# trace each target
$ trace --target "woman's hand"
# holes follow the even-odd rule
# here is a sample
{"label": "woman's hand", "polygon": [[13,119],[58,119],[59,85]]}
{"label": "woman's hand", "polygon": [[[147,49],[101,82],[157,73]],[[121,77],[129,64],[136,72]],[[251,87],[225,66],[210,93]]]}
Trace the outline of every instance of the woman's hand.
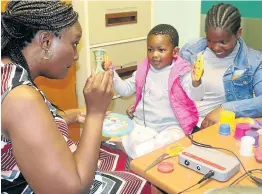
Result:
{"label": "woman's hand", "polygon": [[88,78],[84,87],[83,92],[84,95],[87,108],[87,113],[97,114],[98,115],[104,115],[112,99],[113,95],[113,82],[112,71],[107,71],[105,72],[100,72],[95,75],[93,74]]}
{"label": "woman's hand", "polygon": [[134,110],[134,104],[130,106],[129,106],[127,110],[126,109],[126,113],[130,119],[133,119],[134,115],[133,116]]}
{"label": "woman's hand", "polygon": [[205,119],[202,121],[201,125],[201,129],[203,129],[215,124],[219,122],[220,116],[220,112],[224,110],[223,109],[222,106],[219,106],[219,107],[215,109],[206,115]]}

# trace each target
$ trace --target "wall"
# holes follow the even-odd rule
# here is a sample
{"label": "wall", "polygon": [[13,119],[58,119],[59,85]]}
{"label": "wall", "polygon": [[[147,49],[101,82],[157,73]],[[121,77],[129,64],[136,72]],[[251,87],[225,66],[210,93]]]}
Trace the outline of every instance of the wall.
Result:
{"label": "wall", "polygon": [[[122,66],[125,67],[132,65],[138,65],[146,55],[146,36],[151,27],[151,1],[93,1],[73,0],[74,9],[79,13],[79,20],[83,30],[83,35],[78,48],[80,57],[77,66],[77,93],[79,106],[82,107],[85,105],[84,98],[82,92],[86,79],[91,73],[91,72],[96,66],[93,53],[93,50],[97,48],[104,48],[107,52],[107,54],[117,68]],[[118,26],[105,27],[105,13],[113,13],[126,12],[128,11],[137,11],[138,14],[137,19],[137,23],[133,24],[120,25]],[[109,108],[112,112],[124,113],[129,105],[135,102],[134,96],[130,98],[120,98],[113,100]]]}
{"label": "wall", "polygon": [[154,1],[153,4],[153,10],[154,14],[153,19],[154,17],[153,24],[156,25],[161,23],[165,23],[173,25],[177,30],[179,34],[179,41],[180,41],[179,45],[180,49],[184,44],[190,40],[197,38],[200,36],[200,18],[201,2],[200,0],[188,1],[189,0],[183,1],[174,0],[170,1]]}
{"label": "wall", "polygon": [[247,45],[252,47],[255,49],[262,51],[262,37],[261,39],[262,31],[262,1],[202,1],[201,4],[201,35],[205,37],[204,26],[206,14],[211,7],[215,4],[219,3],[220,2],[229,3],[237,7],[239,10],[242,16],[241,20],[241,25],[243,29],[242,38],[246,41]]}
{"label": "wall", "polygon": [[78,12],[79,16],[79,21],[82,27],[82,37],[80,43],[78,47],[79,55],[79,60],[77,61],[76,80],[76,90],[78,102],[78,106],[81,107],[85,107],[85,103],[83,95],[83,88],[85,84],[85,82],[88,76],[90,76],[91,72],[91,65],[90,67],[88,56],[89,58],[89,46],[88,48],[89,42],[89,35],[88,33],[89,29],[88,20],[85,18],[88,18],[87,12],[88,8],[88,3],[87,1],[79,0],[73,0],[72,3],[74,7],[74,10]]}

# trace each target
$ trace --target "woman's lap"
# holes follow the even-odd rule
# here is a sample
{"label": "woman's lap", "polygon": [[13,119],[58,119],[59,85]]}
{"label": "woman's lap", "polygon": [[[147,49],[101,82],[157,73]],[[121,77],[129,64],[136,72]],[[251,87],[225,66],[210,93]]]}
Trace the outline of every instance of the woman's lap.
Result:
{"label": "woman's lap", "polygon": [[106,143],[107,142],[102,142],[100,150],[98,165],[98,170],[101,172],[103,184],[103,192],[101,192],[105,194],[110,193],[127,193],[125,194],[134,193],[145,193],[143,194],[151,193],[151,185],[143,178],[137,175],[129,169],[130,165],[131,158],[126,155],[118,146]]}

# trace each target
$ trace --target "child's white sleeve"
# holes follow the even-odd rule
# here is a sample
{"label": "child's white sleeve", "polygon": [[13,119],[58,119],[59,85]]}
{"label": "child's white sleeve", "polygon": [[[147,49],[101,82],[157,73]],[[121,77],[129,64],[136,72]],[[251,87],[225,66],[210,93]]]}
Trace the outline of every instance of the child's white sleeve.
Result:
{"label": "child's white sleeve", "polygon": [[123,80],[122,80],[116,72],[117,71],[113,71],[114,75],[113,79],[114,89],[119,95],[124,96],[124,97],[129,96],[135,93],[136,92],[136,88],[135,83],[136,72],[134,72],[130,78]]}
{"label": "child's white sleeve", "polygon": [[192,84],[192,81],[191,72],[189,72],[187,73],[181,77],[181,85],[184,90],[190,99],[194,101],[199,101],[203,99],[204,95],[204,87],[203,80],[202,78],[202,82],[198,87],[194,87]]}

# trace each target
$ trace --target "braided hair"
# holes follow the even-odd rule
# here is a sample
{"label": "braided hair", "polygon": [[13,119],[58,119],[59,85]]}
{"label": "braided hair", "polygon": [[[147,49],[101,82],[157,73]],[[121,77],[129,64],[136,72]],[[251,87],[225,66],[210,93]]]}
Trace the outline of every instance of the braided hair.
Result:
{"label": "braided hair", "polygon": [[148,34],[148,36],[153,35],[165,35],[169,37],[171,42],[174,47],[177,47],[179,42],[179,36],[177,31],[172,25],[164,24],[160,24],[156,26],[152,29],[151,30]]}
{"label": "braided hair", "polygon": [[64,29],[71,26],[76,22],[78,18],[78,14],[73,9],[71,4],[62,3],[62,2],[54,0],[28,0],[24,1],[11,1],[7,4],[6,11],[1,14],[1,49],[2,57],[8,57],[11,61],[20,65],[25,68],[28,72],[29,78],[32,81],[28,65],[26,60],[22,53],[22,49],[30,43],[36,34],[40,30],[44,30],[52,32],[57,36],[59,36],[59,32]]}
{"label": "braided hair", "polygon": [[215,5],[208,11],[205,22],[205,30],[207,33],[208,27],[220,28],[225,29],[232,33],[236,35],[239,29],[240,29],[241,21],[241,15],[238,9],[232,5],[231,4],[227,4],[222,3]]}

